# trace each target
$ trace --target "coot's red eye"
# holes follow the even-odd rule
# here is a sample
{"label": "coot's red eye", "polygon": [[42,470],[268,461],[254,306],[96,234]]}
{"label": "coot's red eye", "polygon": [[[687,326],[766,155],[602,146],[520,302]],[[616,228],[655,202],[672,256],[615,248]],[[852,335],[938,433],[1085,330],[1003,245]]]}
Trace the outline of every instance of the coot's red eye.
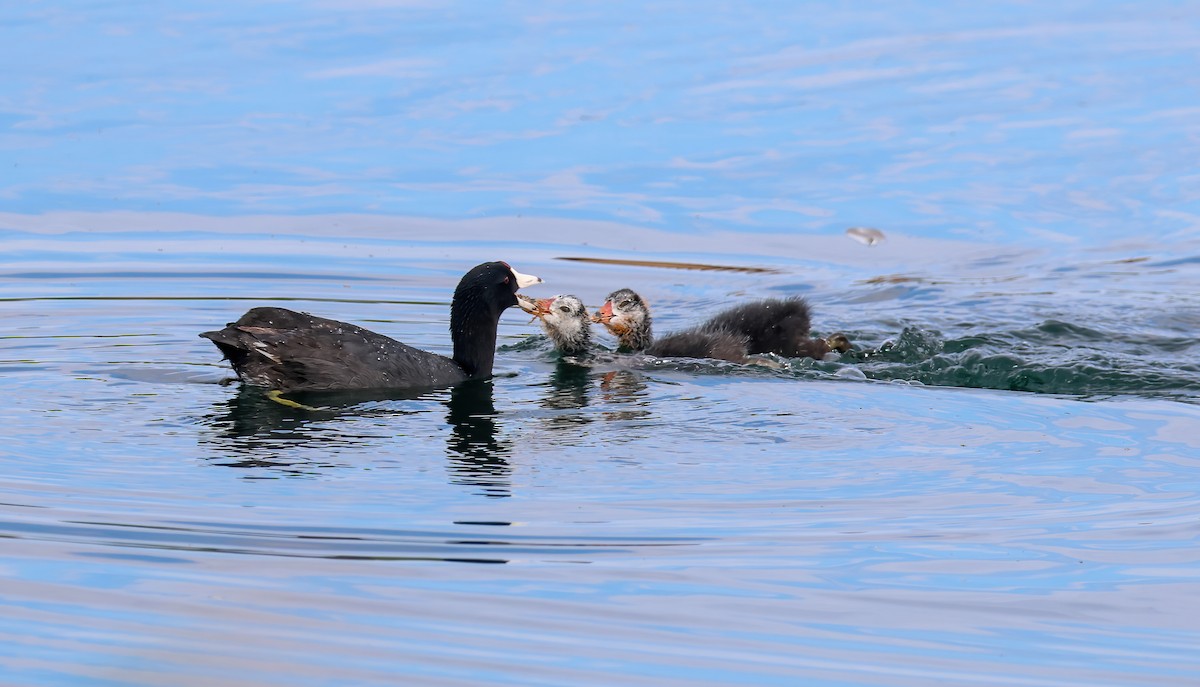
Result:
{"label": "coot's red eye", "polygon": [[503,280],[504,285],[505,284],[508,284],[510,281],[510,277],[506,276],[505,276]]}

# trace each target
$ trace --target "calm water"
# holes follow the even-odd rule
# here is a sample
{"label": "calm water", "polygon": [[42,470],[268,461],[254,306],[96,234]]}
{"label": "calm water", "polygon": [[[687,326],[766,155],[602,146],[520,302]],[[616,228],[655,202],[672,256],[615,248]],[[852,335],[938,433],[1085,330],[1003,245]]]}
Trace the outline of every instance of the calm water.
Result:
{"label": "calm water", "polygon": [[[1200,363],[1200,179],[1194,171],[1200,148],[1200,11],[1173,3],[831,10],[811,5],[547,6],[383,2],[139,7],[81,2],[11,10],[0,22],[6,83],[0,87],[0,390],[0,683],[18,685],[618,685],[1193,685],[1200,681]],[[610,359],[588,368],[561,364],[528,316],[505,314],[495,380],[400,398],[323,397],[320,410],[289,409],[232,385],[217,350],[196,335],[258,304],[280,304],[365,325],[431,351],[448,352],[448,294],[467,267],[498,258],[547,280],[528,294],[576,293],[594,307],[613,288],[633,285],[653,303],[659,332],[684,326],[742,298],[803,293],[815,304],[818,332],[846,331],[860,348],[837,361],[780,361],[775,369]],[[705,271],[564,260],[700,262],[755,270]],[[870,248],[844,235],[851,225],[878,226],[888,239]]]}

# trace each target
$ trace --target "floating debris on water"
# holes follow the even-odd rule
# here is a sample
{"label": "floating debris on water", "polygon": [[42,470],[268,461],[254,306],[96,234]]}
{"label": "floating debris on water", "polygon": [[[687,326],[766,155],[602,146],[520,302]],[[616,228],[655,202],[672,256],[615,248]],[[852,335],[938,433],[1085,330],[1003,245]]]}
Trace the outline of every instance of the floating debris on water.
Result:
{"label": "floating debris on water", "polygon": [[899,274],[893,274],[891,275],[881,275],[865,279],[859,280],[855,283],[864,284],[889,284],[912,283],[936,283],[919,276]]}
{"label": "floating debris on water", "polygon": [[659,261],[579,257],[558,257],[559,260],[600,264],[691,270],[737,272],[750,273],[779,273],[776,269],[760,267],[715,265],[711,264]]}
{"label": "floating debris on water", "polygon": [[852,227],[846,230],[846,235],[855,240],[868,246],[872,246],[883,241],[886,237],[883,232],[877,229],[869,227]]}

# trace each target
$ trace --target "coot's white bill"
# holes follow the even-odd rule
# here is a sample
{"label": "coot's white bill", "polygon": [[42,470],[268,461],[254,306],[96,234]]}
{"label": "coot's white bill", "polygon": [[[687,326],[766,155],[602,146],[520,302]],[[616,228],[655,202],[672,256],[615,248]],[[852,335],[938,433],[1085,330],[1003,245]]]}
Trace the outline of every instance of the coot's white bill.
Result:
{"label": "coot's white bill", "polygon": [[543,280],[536,276],[524,274],[509,266],[509,267],[516,279],[518,288],[522,288],[543,282]]}

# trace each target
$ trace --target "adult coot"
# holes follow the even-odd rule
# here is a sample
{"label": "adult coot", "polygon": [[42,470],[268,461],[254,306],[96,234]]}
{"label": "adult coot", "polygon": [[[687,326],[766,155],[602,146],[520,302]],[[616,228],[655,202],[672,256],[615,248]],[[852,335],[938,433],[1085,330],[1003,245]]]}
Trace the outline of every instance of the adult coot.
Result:
{"label": "adult coot", "polygon": [[748,341],[744,334],[718,327],[701,326],[654,339],[652,332],[652,320],[647,303],[635,292],[629,289],[620,289],[608,295],[605,302],[592,319],[605,325],[608,330],[618,337],[619,350],[643,352],[658,357],[712,358],[742,363],[747,361]]}
{"label": "adult coot", "polygon": [[543,281],[535,276],[521,274],[503,262],[489,262],[474,267],[462,277],[454,293],[449,321],[454,353],[452,358],[416,349],[388,337],[354,325],[281,308],[257,307],[220,330],[201,333],[221,350],[243,383],[279,390],[314,391],[360,389],[393,389],[450,386],[469,379],[492,375],[499,317],[506,308],[517,304],[516,290]]}
{"label": "adult coot", "polygon": [[788,357],[809,357],[819,360],[832,351],[844,353],[852,349],[849,339],[840,332],[825,339],[810,338],[811,309],[807,301],[801,296],[781,299],[775,298],[761,300],[732,307],[719,313],[704,323],[701,327],[719,329],[740,333],[747,337],[749,354],[774,353]]}
{"label": "adult coot", "polygon": [[558,295],[545,299],[534,299],[518,293],[518,306],[541,321],[543,329],[550,338],[559,352],[569,356],[579,356],[587,354],[590,350],[591,344],[590,320],[586,308],[580,299],[573,295]]}

